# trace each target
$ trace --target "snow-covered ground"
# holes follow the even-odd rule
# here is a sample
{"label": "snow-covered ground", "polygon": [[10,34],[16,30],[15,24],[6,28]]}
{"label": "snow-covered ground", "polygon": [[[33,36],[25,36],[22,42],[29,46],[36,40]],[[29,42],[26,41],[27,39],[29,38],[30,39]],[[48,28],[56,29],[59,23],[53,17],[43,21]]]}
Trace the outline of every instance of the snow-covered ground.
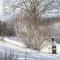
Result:
{"label": "snow-covered ground", "polygon": [[0,44],[2,44],[2,43],[7,46],[12,47],[10,46],[15,47],[13,46],[17,47],[21,47],[25,48],[26,46],[24,43],[23,39],[15,36],[10,36],[6,37],[7,36],[3,37],[3,39],[2,41],[2,37],[0,37],[1,41],[0,39]]}
{"label": "snow-covered ground", "polygon": [[[56,54],[57,55],[47,54],[47,53],[43,53],[32,49],[26,48],[26,44],[24,48],[24,43],[22,41],[19,41],[21,43],[21,46],[20,45],[19,46],[18,45],[15,45],[15,43],[12,43],[12,41],[15,41],[16,42],[16,38],[15,39],[13,37],[11,38],[11,37],[5,37],[4,39],[6,39],[7,41],[9,41],[9,42],[7,42],[5,41],[5,42],[0,41],[0,54],[2,52],[4,54],[5,49],[8,52],[11,49],[12,51],[14,51],[14,54],[18,55],[19,57],[18,58],[19,60],[25,60],[26,57],[26,60],[53,60],[54,59],[54,60],[60,60],[60,54]],[[60,46],[60,44],[57,44],[58,47]],[[26,53],[27,52],[27,54]],[[10,41],[11,41],[11,42]],[[17,41],[18,42],[18,41]],[[9,42],[10,42],[10,43]]]}
{"label": "snow-covered ground", "polygon": [[[50,54],[52,53],[52,42],[46,41],[43,43],[43,49],[42,47],[41,52],[47,53]],[[60,54],[60,44],[59,44],[56,42],[55,42],[57,54]]]}

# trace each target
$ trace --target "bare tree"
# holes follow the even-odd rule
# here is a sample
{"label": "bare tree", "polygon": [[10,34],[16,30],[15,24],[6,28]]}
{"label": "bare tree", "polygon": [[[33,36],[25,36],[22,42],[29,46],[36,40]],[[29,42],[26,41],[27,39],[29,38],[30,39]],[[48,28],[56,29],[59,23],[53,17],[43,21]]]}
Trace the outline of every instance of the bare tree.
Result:
{"label": "bare tree", "polygon": [[[41,17],[51,6],[54,1],[55,0],[27,0],[29,1],[25,0],[23,2],[23,4],[24,8],[22,8],[26,11],[26,15],[30,16],[26,18],[27,22],[28,20],[26,28],[27,29],[29,30],[29,34],[28,33],[29,38],[30,46],[33,46],[33,48],[38,49],[40,49],[41,44],[42,44],[45,39],[47,35],[47,31],[42,30],[44,31],[41,30],[41,25],[43,25],[43,19],[42,21]],[[29,35],[30,33],[32,35]],[[27,18],[28,18],[28,19],[27,20]],[[27,28],[28,27],[30,28]],[[32,27],[33,27],[33,28],[32,29]],[[44,29],[44,28],[43,27],[43,29]]]}
{"label": "bare tree", "polygon": [[[10,11],[8,11],[10,9],[8,8],[8,10],[4,11],[7,12],[8,11],[9,14],[13,12],[17,13],[15,11],[16,11],[16,9],[20,8],[22,11],[19,11],[20,12],[19,15],[21,16],[20,14],[22,13],[22,18],[21,19],[16,19],[16,20],[22,20],[22,21],[20,21],[21,22],[22,26],[19,26],[22,27],[23,36],[22,33],[20,32],[20,35],[22,35],[26,41],[27,44],[32,47],[36,49],[40,49],[40,47],[44,40],[45,40],[46,37],[46,31],[43,31],[41,30],[41,27],[44,24],[43,21],[41,17],[42,17],[43,14],[49,9],[54,1],[54,0],[19,0],[19,1],[17,0],[15,1],[15,0],[12,0],[13,1],[8,4],[11,10]],[[13,4],[13,2],[15,3]],[[19,16],[18,18],[20,18]],[[8,2],[8,1],[5,1]],[[40,42],[38,43],[38,42]],[[17,18],[17,17],[16,18]],[[38,47],[37,47],[38,46]]]}

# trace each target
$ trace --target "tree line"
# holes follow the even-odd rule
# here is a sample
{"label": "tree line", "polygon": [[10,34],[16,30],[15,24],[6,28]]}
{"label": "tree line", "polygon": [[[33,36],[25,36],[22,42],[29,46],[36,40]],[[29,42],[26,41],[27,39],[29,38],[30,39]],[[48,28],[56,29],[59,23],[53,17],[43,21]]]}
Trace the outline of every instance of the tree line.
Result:
{"label": "tree line", "polygon": [[5,35],[10,36],[15,35],[15,32],[13,27],[9,26],[8,26],[7,22],[4,22],[0,21],[0,36],[3,35],[7,36]]}

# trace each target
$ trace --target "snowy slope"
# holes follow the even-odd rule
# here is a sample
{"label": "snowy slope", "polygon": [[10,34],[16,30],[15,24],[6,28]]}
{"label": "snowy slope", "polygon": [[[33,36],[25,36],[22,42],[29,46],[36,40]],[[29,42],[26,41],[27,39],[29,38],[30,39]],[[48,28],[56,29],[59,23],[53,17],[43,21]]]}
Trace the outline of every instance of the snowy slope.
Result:
{"label": "snowy slope", "polygon": [[[13,48],[15,49],[11,48],[6,47],[5,49],[5,47],[0,45],[0,50],[1,52],[1,48],[3,52],[4,49],[10,50],[8,49],[12,49],[16,55],[17,54],[19,56],[18,59],[20,60],[22,60],[20,59],[25,60],[26,52],[27,50],[27,55],[26,60],[54,60],[52,59],[56,60],[60,60],[60,55],[55,55],[43,53],[36,51],[28,49],[21,49],[23,48],[19,49],[18,49]],[[2,48],[2,47],[3,47],[4,48]]]}
{"label": "snowy slope", "polygon": [[0,41],[2,41],[5,45],[12,46],[10,45],[17,47],[24,47],[25,49],[26,45],[24,43],[23,39],[15,36],[10,36],[6,37],[7,36],[3,37],[3,41],[1,36],[0,38],[1,40]]}
{"label": "snowy slope", "polygon": [[[5,45],[5,43],[1,43],[1,40],[0,43],[0,54],[2,52],[4,54],[6,49],[7,53],[10,49],[15,52],[13,53],[19,56],[18,59],[21,60],[25,60],[26,57],[26,60],[54,60],[52,59],[56,60],[60,60],[60,54],[55,55],[44,53],[31,49],[25,48],[27,47],[24,48],[16,46],[15,47],[12,43],[11,46],[9,43],[8,45],[8,41]],[[58,44],[58,46],[59,48],[60,44]],[[27,51],[27,55],[26,53]],[[11,37],[11,39],[12,39],[12,38]],[[21,42],[20,41],[20,43],[21,43]]]}

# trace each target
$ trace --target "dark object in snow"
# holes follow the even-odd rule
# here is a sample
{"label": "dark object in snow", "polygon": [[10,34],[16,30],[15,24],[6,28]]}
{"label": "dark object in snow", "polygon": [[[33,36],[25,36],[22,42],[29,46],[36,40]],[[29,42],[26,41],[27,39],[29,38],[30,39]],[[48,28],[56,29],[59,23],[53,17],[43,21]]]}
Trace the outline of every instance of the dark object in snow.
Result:
{"label": "dark object in snow", "polygon": [[55,42],[53,37],[52,39],[52,54],[56,54],[56,47]]}

